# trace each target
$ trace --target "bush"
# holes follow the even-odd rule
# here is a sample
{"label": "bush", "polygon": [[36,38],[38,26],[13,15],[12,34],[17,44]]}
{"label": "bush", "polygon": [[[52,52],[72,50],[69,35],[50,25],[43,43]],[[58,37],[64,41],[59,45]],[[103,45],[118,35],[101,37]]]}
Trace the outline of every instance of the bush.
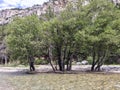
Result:
{"label": "bush", "polygon": [[38,59],[39,58],[35,59],[35,64],[37,65],[41,64],[42,65],[48,64],[49,63],[48,60]]}
{"label": "bush", "polygon": [[93,60],[91,56],[88,56],[87,59],[88,63],[91,64],[92,64],[92,60]]}

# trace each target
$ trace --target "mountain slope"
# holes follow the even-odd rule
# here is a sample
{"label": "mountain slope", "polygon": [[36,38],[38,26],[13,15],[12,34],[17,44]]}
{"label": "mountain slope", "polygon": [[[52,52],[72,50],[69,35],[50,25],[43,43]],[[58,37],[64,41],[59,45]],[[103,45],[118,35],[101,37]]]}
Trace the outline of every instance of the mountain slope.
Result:
{"label": "mountain slope", "polygon": [[12,9],[1,10],[0,13],[0,25],[6,24],[13,20],[13,18],[18,17],[24,17],[30,15],[35,14],[39,16],[42,16],[40,15],[45,14],[48,8],[51,7],[54,11],[56,13],[61,11],[64,10],[65,6],[66,6],[67,0],[55,0],[53,1],[46,2],[42,5],[35,5],[32,7],[31,7],[24,9],[20,9],[16,8]]}

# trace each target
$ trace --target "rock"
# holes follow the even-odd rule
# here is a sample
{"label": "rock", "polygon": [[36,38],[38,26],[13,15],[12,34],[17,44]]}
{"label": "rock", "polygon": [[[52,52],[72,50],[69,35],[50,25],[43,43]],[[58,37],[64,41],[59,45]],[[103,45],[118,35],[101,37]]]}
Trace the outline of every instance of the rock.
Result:
{"label": "rock", "polygon": [[82,63],[81,62],[77,62],[76,65],[82,65]]}
{"label": "rock", "polygon": [[77,64],[75,65],[88,65],[88,61],[84,60],[80,62],[75,63]]}
{"label": "rock", "polygon": [[88,63],[88,61],[84,60],[80,63],[83,65],[87,65]]}

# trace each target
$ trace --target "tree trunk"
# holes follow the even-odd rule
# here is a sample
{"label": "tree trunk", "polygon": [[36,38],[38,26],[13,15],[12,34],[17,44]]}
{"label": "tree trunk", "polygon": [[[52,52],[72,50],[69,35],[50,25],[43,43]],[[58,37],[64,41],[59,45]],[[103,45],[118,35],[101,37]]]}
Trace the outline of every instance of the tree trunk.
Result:
{"label": "tree trunk", "polygon": [[72,68],[72,62],[73,54],[70,54],[70,52],[68,57],[67,64],[67,69],[65,70],[70,71]]}
{"label": "tree trunk", "polygon": [[55,69],[52,63],[52,58],[53,60],[52,53],[52,47],[51,44],[48,50],[49,60],[49,62],[50,64],[54,72],[55,72]]}
{"label": "tree trunk", "polygon": [[100,59],[96,68],[95,69],[96,71],[100,71],[102,69],[100,69],[104,62],[107,56],[107,51],[109,50],[107,50],[103,52],[103,54]]}
{"label": "tree trunk", "polygon": [[94,71],[95,66],[96,65],[92,63],[91,71]]}
{"label": "tree trunk", "polygon": [[72,65],[72,58],[70,58],[69,70],[70,71],[71,71]]}
{"label": "tree trunk", "polygon": [[67,67],[66,69],[68,72],[69,68],[69,60],[71,59],[67,59],[66,63]]}
{"label": "tree trunk", "polygon": [[69,69],[70,59],[70,49],[67,56],[67,63],[66,61],[67,66],[66,70],[69,71],[70,67]]}
{"label": "tree trunk", "polygon": [[5,65],[7,65],[7,57],[5,55]]}
{"label": "tree trunk", "polygon": [[58,63],[55,59],[55,70],[58,70],[57,65],[58,67]]}
{"label": "tree trunk", "polygon": [[95,49],[93,45],[93,52],[92,50],[93,54],[93,59],[92,64],[91,71],[94,71],[95,65],[95,56],[96,58]]}
{"label": "tree trunk", "polygon": [[62,71],[63,71],[63,64],[62,66],[63,62],[62,64],[61,53],[61,47],[58,46],[57,48],[57,52],[58,56],[57,54],[58,60],[59,70]]}
{"label": "tree trunk", "polygon": [[63,71],[62,66],[61,59],[59,57],[58,61],[59,69],[61,71]]}

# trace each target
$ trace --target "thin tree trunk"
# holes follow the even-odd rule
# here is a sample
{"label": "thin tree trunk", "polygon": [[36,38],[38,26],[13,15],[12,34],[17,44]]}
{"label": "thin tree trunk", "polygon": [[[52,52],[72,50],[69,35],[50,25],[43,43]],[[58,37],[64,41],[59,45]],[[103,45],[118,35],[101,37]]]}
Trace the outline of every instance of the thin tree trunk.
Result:
{"label": "thin tree trunk", "polygon": [[95,49],[93,45],[93,59],[92,64],[91,71],[94,71],[95,65],[95,58],[96,60],[95,56],[96,58]]}
{"label": "thin tree trunk", "polygon": [[55,69],[51,61],[50,56],[49,58],[49,62],[54,72],[55,72]]}
{"label": "thin tree trunk", "polygon": [[52,53],[52,47],[51,44],[48,50],[49,60],[49,62],[50,64],[54,72],[55,72],[55,69],[52,63],[52,58],[53,60]]}
{"label": "thin tree trunk", "polygon": [[66,66],[67,64],[66,70],[69,71],[69,63],[70,59],[67,59]]}
{"label": "thin tree trunk", "polygon": [[70,58],[69,70],[70,71],[72,67],[72,58]]}
{"label": "thin tree trunk", "polygon": [[62,65],[61,52],[61,47],[57,46],[57,55],[58,53],[57,57],[58,55],[58,60],[59,70],[62,71],[63,71],[63,67],[62,66],[64,65]]}
{"label": "thin tree trunk", "polygon": [[100,69],[103,64],[105,59],[107,56],[108,51],[107,53],[107,51],[109,50],[107,50],[103,52],[103,56],[101,57],[95,70],[98,71],[102,70]]}
{"label": "thin tree trunk", "polygon": [[69,67],[70,61],[70,49],[67,56],[67,60],[66,58],[67,62],[66,60],[67,67],[66,70],[69,71]]}
{"label": "thin tree trunk", "polygon": [[65,63],[67,52],[67,42],[63,52],[64,56],[63,54],[63,70],[65,70]]}
{"label": "thin tree trunk", "polygon": [[5,55],[5,65],[7,65],[7,57]]}
{"label": "thin tree trunk", "polygon": [[58,67],[58,64],[56,60],[55,61],[55,70],[58,70],[57,65]]}

